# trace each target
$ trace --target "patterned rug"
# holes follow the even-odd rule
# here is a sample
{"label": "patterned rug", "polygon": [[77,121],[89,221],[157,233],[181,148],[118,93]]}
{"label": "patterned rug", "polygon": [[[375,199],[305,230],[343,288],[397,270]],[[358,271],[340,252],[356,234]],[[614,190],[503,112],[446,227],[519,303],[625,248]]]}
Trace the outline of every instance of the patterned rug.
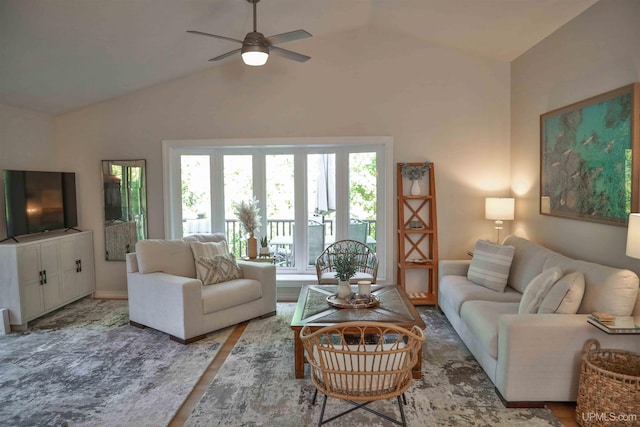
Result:
{"label": "patterned rug", "polygon": [[[289,326],[296,304],[279,303],[276,316],[251,322],[219,371],[216,377],[186,423],[190,426],[307,426],[316,424],[320,414],[321,398],[315,404],[311,404],[314,387],[308,375],[303,379],[295,380],[293,370],[293,334]],[[548,409],[509,409],[504,407],[494,391],[493,385],[442,314],[433,308],[421,307],[419,310],[427,326],[426,332],[427,338],[423,348],[423,379],[414,381],[407,395],[408,405],[404,408],[408,424],[414,426],[562,426]],[[359,409],[331,424],[338,426],[383,426],[392,424]],[[372,403],[372,407],[399,419],[399,412],[395,400]],[[351,405],[329,398],[325,415],[330,416],[350,407]]]}
{"label": "patterned rug", "polygon": [[[168,424],[234,328],[215,332],[205,339],[186,346],[170,341],[167,335],[150,329],[142,330],[128,326],[127,302],[83,299],[34,322],[29,332],[0,336],[0,425],[15,426],[79,425],[94,426],[160,426]],[[293,373],[293,345],[290,324],[295,304],[279,302],[277,316],[251,321],[214,380],[186,423],[192,426],[303,426],[316,425],[320,410],[320,398],[315,406],[310,404],[314,388],[309,378],[295,380]],[[419,309],[427,325],[427,339],[423,348],[423,378],[415,381],[407,394],[408,404],[405,410],[409,426],[562,426],[547,409],[507,409],[500,403],[491,383],[439,311],[424,307]],[[333,423],[337,426],[384,426],[390,423],[359,410]],[[375,408],[399,418],[396,402],[375,402]],[[334,399],[328,399],[327,410],[329,416],[349,406]]]}
{"label": "patterned rug", "polygon": [[149,329],[140,329],[128,326],[128,301],[115,301],[82,299],[34,322],[30,331],[0,336],[0,426],[60,426],[67,425],[150,426],[167,425],[191,391],[234,328],[228,328],[210,335],[201,341],[185,346],[169,340],[168,335]]}

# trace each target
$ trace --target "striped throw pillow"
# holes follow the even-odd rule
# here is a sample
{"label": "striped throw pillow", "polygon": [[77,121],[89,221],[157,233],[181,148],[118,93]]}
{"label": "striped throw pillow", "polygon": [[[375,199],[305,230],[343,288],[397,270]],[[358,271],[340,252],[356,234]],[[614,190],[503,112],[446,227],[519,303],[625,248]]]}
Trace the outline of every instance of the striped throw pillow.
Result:
{"label": "striped throw pillow", "polygon": [[512,261],[515,251],[515,247],[496,244],[483,240],[479,240],[476,244],[468,271],[467,278],[474,283],[479,285],[499,292],[503,292],[506,286]]}

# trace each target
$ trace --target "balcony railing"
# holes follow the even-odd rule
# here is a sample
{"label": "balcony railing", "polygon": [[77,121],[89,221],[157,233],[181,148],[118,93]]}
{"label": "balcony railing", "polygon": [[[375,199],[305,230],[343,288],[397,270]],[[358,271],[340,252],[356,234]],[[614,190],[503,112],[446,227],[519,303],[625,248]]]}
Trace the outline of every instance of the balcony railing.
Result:
{"label": "balcony railing", "polygon": [[[247,252],[246,245],[246,236],[242,233],[239,221],[235,219],[227,219],[225,222],[225,233],[230,251],[238,257],[245,256]],[[276,237],[286,237],[293,236],[295,221],[290,219],[269,219],[267,222],[267,238],[269,242]],[[211,233],[209,218],[203,218],[201,219],[187,219],[183,221],[183,235],[206,233]],[[376,220],[362,220],[367,224],[368,236],[375,241],[376,237]],[[325,232],[327,236],[334,236],[334,224],[333,220],[325,220]],[[260,236],[266,235],[261,231]]]}

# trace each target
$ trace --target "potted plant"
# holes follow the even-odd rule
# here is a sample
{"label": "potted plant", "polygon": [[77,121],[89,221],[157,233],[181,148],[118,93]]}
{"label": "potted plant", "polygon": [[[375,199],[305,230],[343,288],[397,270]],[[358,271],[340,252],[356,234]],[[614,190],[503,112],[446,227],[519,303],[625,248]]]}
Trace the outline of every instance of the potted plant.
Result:
{"label": "potted plant", "polygon": [[333,263],[336,273],[336,277],[338,280],[338,291],[337,296],[340,298],[346,298],[352,294],[351,288],[349,282],[352,277],[355,276],[357,259],[358,254],[346,248],[344,251],[335,252],[333,259]]}
{"label": "potted plant", "polygon": [[260,255],[269,255],[269,251],[268,242],[267,236],[263,236],[260,241],[261,245],[260,251]]}
{"label": "potted plant", "polygon": [[412,183],[410,191],[410,195],[420,195],[420,189],[419,182],[424,176],[429,169],[429,163],[417,164],[419,165],[413,164],[403,163],[401,168],[401,172],[402,176],[409,179]]}
{"label": "potted plant", "polygon": [[255,259],[257,256],[257,240],[254,236],[254,233],[260,229],[260,224],[261,218],[259,214],[260,210],[258,206],[258,201],[253,197],[250,201],[232,202],[232,208],[244,232],[249,235],[247,242],[247,251],[250,259]]}

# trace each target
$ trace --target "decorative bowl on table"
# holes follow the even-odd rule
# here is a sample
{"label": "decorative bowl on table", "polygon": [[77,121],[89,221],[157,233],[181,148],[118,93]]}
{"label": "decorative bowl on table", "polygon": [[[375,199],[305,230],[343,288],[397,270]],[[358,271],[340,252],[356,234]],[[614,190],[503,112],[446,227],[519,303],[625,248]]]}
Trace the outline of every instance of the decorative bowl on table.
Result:
{"label": "decorative bowl on table", "polygon": [[380,302],[377,296],[372,294],[368,295],[362,295],[354,293],[349,296],[345,298],[340,298],[336,295],[331,295],[326,298],[328,304],[334,307],[341,308],[357,309],[358,308],[369,308],[377,306]]}

